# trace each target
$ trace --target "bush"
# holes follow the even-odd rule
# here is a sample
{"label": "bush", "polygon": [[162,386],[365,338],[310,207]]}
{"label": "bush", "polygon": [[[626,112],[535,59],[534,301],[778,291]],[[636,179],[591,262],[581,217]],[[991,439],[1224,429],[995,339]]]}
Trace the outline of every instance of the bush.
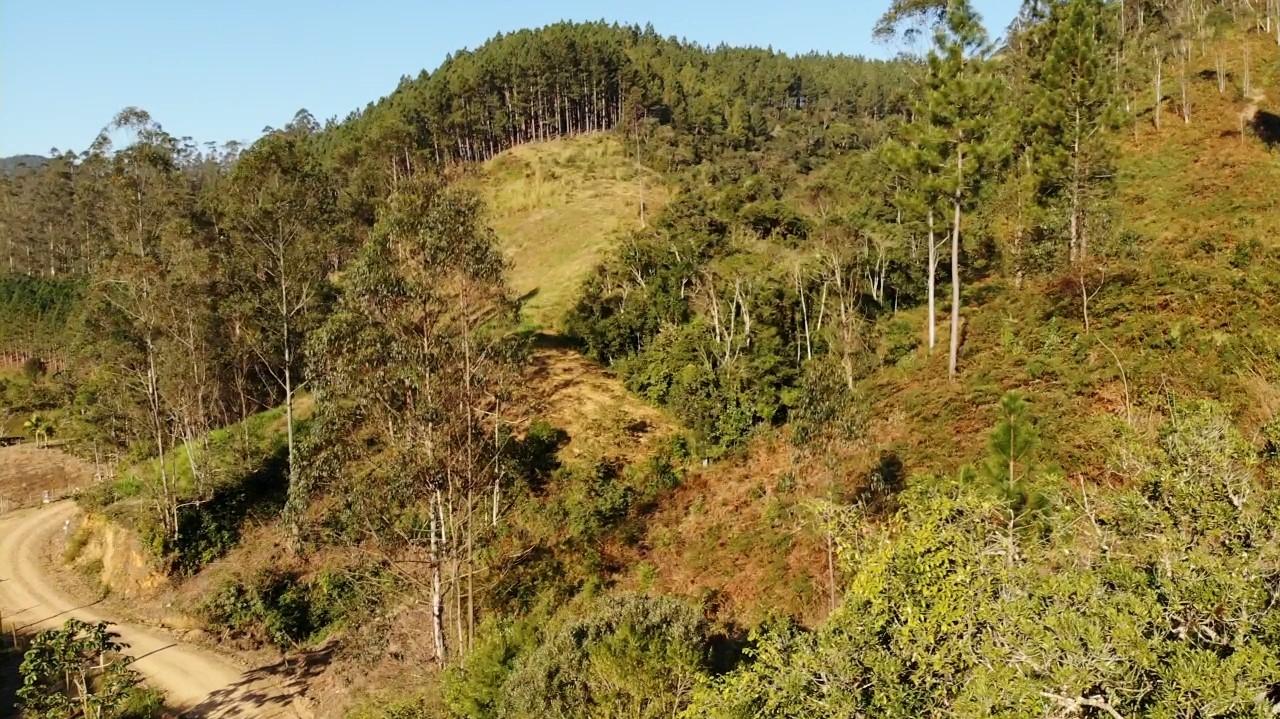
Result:
{"label": "bush", "polygon": [[1271,460],[1275,460],[1280,459],[1280,415],[1279,413],[1261,428],[1261,433],[1263,442],[1262,449],[1263,456]]}
{"label": "bush", "polygon": [[452,716],[468,719],[489,719],[498,715],[503,697],[502,690],[521,656],[536,647],[537,637],[532,620],[514,622],[490,621],[481,625],[477,641],[461,662],[447,669],[442,682],[444,702]]}
{"label": "bush", "polygon": [[94,715],[103,719],[119,719],[132,716],[149,716],[130,712],[147,707],[139,692],[142,677],[129,666],[132,660],[121,652],[126,648],[105,621],[92,624],[71,618],[60,628],[42,631],[34,637],[19,668],[23,684],[16,694],[26,715],[46,719],[68,719],[81,716],[81,707],[86,706],[95,709]]}
{"label": "bush", "polygon": [[907,320],[902,318],[894,318],[886,323],[882,343],[882,360],[885,365],[895,365],[915,353],[922,344],[917,327]]}
{"label": "bush", "polygon": [[363,596],[350,573],[339,571],[324,572],[310,582],[303,582],[297,575],[273,569],[261,571],[249,578],[229,580],[213,591],[197,609],[208,624],[230,634],[245,637],[258,642],[268,641],[280,647],[291,647],[317,639],[343,621],[360,606]]}
{"label": "bush", "polygon": [[792,436],[797,445],[804,445],[821,438],[851,440],[861,433],[866,424],[867,406],[856,393],[849,390],[844,379],[843,370],[834,357],[818,357],[806,363],[800,386],[794,393],[790,403],[794,405],[791,415]]}
{"label": "bush", "polygon": [[22,374],[28,382],[35,382],[46,374],[47,368],[45,361],[38,357],[33,356],[25,360],[21,368]]}
{"label": "bush", "polygon": [[740,444],[757,425],[781,422],[788,415],[782,392],[794,381],[794,364],[784,359],[776,335],[761,331],[747,352],[725,363],[709,361],[719,350],[712,339],[711,329],[700,319],[688,324],[664,328],[644,352],[618,365],[628,387],[650,400],[668,406],[684,423],[712,447],[729,448]]}
{"label": "bush", "polygon": [[232,471],[232,477],[212,493],[208,500],[196,505],[188,504],[180,508],[177,537],[165,537],[158,554],[170,559],[173,568],[183,575],[192,575],[202,567],[226,554],[239,542],[242,527],[251,516],[268,517],[276,515],[283,507],[287,473],[287,456],[284,451],[277,451],[261,460],[261,464],[239,463]]}
{"label": "bush", "polygon": [[144,687],[134,687],[129,693],[118,713],[118,719],[161,719],[170,715],[165,708],[162,694],[156,690]]}
{"label": "bush", "polygon": [[784,202],[777,200],[766,200],[748,204],[739,212],[741,220],[762,237],[768,238],[773,237],[785,243],[794,244],[804,240],[809,234],[809,222]]}
{"label": "bush", "polygon": [[559,627],[539,647],[522,660],[503,685],[500,716],[516,719],[552,717],[592,719],[664,719],[676,715],[688,703],[694,684],[709,671],[710,648],[704,620],[697,610],[675,599],[627,596],[605,598],[580,616]]}

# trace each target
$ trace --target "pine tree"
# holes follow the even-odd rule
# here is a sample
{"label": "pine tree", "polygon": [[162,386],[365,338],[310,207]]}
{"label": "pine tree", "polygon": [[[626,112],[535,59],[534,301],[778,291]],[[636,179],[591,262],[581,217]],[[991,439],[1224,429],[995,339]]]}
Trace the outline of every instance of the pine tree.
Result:
{"label": "pine tree", "polygon": [[908,23],[933,20],[934,24],[934,44],[927,57],[928,74],[913,110],[922,127],[936,128],[939,143],[935,166],[927,169],[925,175],[937,178],[939,190],[950,206],[951,271],[952,295],[949,362],[949,376],[954,379],[957,373],[960,332],[961,281],[960,260],[963,215],[974,201],[982,184],[1005,148],[996,132],[995,114],[1000,86],[989,57],[991,48],[980,17],[966,0],[897,0],[881,20],[877,32]]}
{"label": "pine tree", "polygon": [[940,250],[945,246],[945,239],[938,240],[940,219],[944,217],[942,189],[938,176],[942,163],[941,153],[945,138],[940,128],[932,124],[932,113],[918,112],[901,128],[900,139],[891,139],[884,148],[886,163],[898,177],[898,187],[893,200],[904,215],[911,218],[926,242],[926,297],[927,311],[926,322],[927,348],[931,353],[937,342],[937,273]]}
{"label": "pine tree", "polygon": [[1038,46],[1043,54],[1041,58],[1031,58],[1034,105],[1031,116],[1030,162],[1039,179],[1040,191],[1047,200],[1061,202],[1067,219],[1069,256],[1072,262],[1085,260],[1088,255],[1088,240],[1084,227],[1092,188],[1110,174],[1113,151],[1108,134],[1117,124],[1109,48],[1113,41],[1108,11],[1102,0],[1067,0],[1053,6],[1047,19],[1033,30],[1044,35]]}

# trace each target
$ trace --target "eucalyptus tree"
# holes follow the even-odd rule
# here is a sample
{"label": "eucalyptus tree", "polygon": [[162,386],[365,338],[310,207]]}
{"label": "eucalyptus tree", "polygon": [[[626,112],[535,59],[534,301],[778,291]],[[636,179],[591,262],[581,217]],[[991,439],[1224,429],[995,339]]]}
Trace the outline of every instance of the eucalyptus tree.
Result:
{"label": "eucalyptus tree", "polygon": [[[108,375],[107,386],[113,387],[119,412],[132,440],[146,442],[161,458],[172,445],[174,404],[166,394],[166,373],[176,365],[168,357],[172,310],[199,299],[175,296],[167,280],[174,263],[182,261],[172,243],[175,235],[184,232],[182,214],[189,201],[189,190],[180,173],[184,147],[141,110],[129,108],[121,112],[95,142],[94,151],[105,154],[111,149],[110,134],[126,135],[130,142],[110,155],[111,168],[105,196],[105,225],[109,233],[109,254],[94,277],[85,328],[93,359]],[[177,530],[177,490],[165,461],[159,467],[158,507],[164,529],[171,533]]]}
{"label": "eucalyptus tree", "polygon": [[[309,442],[309,489],[325,488],[344,497],[347,530],[382,547],[392,566],[427,564],[431,578],[423,580],[410,570],[402,575],[430,597],[433,638],[438,659],[446,659],[450,643],[464,649],[474,634],[474,581],[477,538],[493,528],[504,505],[501,468],[510,432],[504,429],[517,365],[516,308],[503,283],[504,262],[491,232],[482,225],[479,201],[460,189],[443,187],[438,180],[419,177],[400,185],[382,209],[369,241],[340,279],[341,295],[334,311],[314,334],[308,352],[320,409]],[[447,640],[446,616],[453,616],[455,640]]]}
{"label": "eucalyptus tree", "polygon": [[297,488],[297,467],[295,401],[300,385],[301,355],[306,333],[315,323],[316,313],[328,291],[329,249],[333,244],[327,236],[335,225],[336,195],[332,181],[315,149],[311,136],[319,129],[310,115],[302,111],[283,129],[270,131],[239,157],[225,186],[224,223],[233,253],[235,291],[243,310],[237,317],[245,324],[236,328],[246,336],[265,370],[282,391],[286,420],[289,490],[292,497]]}

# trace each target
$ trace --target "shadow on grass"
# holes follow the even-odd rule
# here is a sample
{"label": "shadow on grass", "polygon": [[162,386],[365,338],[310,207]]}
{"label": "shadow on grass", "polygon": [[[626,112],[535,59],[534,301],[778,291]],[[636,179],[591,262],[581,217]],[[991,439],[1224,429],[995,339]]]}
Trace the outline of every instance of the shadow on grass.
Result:
{"label": "shadow on grass", "polygon": [[1280,115],[1265,111],[1259,111],[1256,115],[1253,122],[1253,129],[1258,136],[1270,149],[1280,145]]}
{"label": "shadow on grass", "polygon": [[284,506],[287,489],[287,448],[280,447],[237,480],[219,487],[208,500],[180,506],[178,538],[173,543],[175,568],[180,574],[192,575],[205,565],[223,556],[239,543],[243,528],[253,520],[265,521],[279,514]]}

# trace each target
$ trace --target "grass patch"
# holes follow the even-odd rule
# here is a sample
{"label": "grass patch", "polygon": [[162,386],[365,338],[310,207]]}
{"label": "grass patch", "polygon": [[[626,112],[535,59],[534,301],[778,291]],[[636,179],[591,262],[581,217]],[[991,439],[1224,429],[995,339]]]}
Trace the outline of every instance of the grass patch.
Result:
{"label": "grass patch", "polygon": [[244,459],[262,458],[278,453],[287,440],[284,432],[285,412],[282,406],[250,416],[238,424],[213,430],[206,437],[172,448],[163,456],[142,461],[121,471],[113,486],[114,502],[137,497],[160,485],[162,468],[179,498],[189,499],[221,485],[241,472]]}
{"label": "grass patch", "polygon": [[611,134],[603,133],[525,145],[504,152],[485,164],[478,177],[480,191],[491,211],[490,221],[504,251],[512,263],[509,277],[513,290],[524,299],[523,317],[530,326],[558,331],[563,317],[579,295],[579,286],[622,235],[640,226],[640,208],[642,197],[647,217],[652,218],[666,201],[668,193],[659,175],[636,164],[626,153],[621,142]]}

